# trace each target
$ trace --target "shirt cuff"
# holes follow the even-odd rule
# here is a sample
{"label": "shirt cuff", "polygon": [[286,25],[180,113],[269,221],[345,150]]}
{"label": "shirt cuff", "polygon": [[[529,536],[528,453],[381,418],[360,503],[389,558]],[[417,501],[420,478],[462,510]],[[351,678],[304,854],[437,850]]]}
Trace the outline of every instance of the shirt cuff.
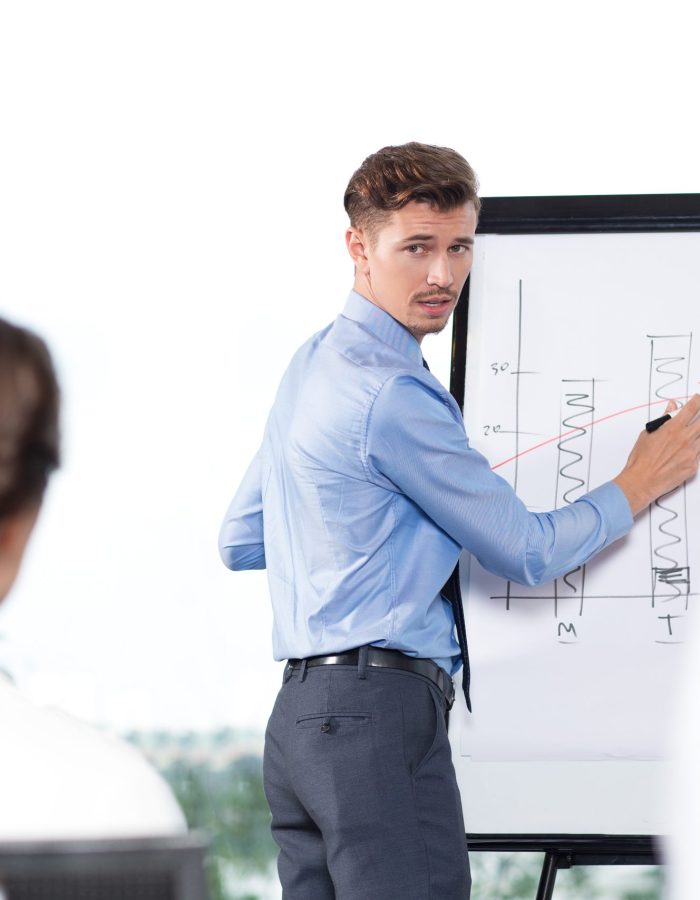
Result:
{"label": "shirt cuff", "polygon": [[623,536],[631,530],[634,520],[628,500],[620,487],[613,482],[608,482],[591,491],[579,499],[590,503],[599,513],[604,523],[606,536],[604,546],[607,546]]}

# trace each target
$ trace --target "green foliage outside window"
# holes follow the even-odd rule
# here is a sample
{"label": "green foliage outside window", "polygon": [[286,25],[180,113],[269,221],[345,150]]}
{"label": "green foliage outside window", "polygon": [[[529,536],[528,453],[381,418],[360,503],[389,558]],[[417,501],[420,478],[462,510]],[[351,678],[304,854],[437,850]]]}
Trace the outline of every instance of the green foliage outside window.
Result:
{"label": "green foliage outside window", "polygon": [[189,826],[203,834],[209,843],[208,878],[212,900],[261,900],[258,893],[240,893],[238,886],[254,875],[275,877],[275,863],[277,850],[270,833],[270,815],[262,786],[262,767],[260,757],[242,757],[219,771],[204,766],[179,762],[163,772],[182,807]]}

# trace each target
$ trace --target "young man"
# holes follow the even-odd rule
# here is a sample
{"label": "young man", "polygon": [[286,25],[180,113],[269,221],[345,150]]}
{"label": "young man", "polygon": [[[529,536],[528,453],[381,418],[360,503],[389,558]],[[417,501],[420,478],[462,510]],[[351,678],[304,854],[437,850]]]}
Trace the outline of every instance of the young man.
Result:
{"label": "young man", "polygon": [[443,590],[464,547],[490,570],[515,581],[537,584],[562,575],[629,531],[637,511],[696,472],[700,448],[699,397],[694,397],[666,427],[640,437],[622,474],[559,511],[530,514],[510,488],[468,444],[459,407],[423,362],[420,345],[424,335],[445,328],[470,270],[479,205],[475,175],[467,162],[453,150],[413,143],[381,150],[367,159],[349,182],[344,201],[351,221],[345,239],[355,266],[354,287],[338,320],[299,348],[283,379],[259,449],[226,515],[219,546],[230,569],[267,568],[274,613],[274,656],[289,661],[266,736],[264,775],[285,900],[438,900],[465,900],[470,884],[461,807],[445,725],[445,712],[454,697],[451,679],[465,658],[453,633],[461,606]]}

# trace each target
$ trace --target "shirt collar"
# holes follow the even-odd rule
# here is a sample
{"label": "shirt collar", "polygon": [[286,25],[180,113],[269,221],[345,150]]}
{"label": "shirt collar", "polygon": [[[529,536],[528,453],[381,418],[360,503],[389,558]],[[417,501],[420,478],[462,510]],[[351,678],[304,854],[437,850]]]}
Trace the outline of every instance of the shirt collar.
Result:
{"label": "shirt collar", "polygon": [[358,323],[379,339],[422,367],[423,358],[419,343],[408,330],[395,319],[375,304],[354,290],[349,295],[342,313],[343,316]]}

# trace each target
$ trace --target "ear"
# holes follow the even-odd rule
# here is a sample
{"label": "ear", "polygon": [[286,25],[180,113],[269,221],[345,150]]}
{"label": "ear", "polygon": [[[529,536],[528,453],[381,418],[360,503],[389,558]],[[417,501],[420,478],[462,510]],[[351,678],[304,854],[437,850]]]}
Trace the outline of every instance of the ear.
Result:
{"label": "ear", "polygon": [[346,245],[349,253],[357,270],[367,275],[370,266],[367,251],[369,245],[369,241],[368,237],[362,229],[351,227],[346,230]]}

